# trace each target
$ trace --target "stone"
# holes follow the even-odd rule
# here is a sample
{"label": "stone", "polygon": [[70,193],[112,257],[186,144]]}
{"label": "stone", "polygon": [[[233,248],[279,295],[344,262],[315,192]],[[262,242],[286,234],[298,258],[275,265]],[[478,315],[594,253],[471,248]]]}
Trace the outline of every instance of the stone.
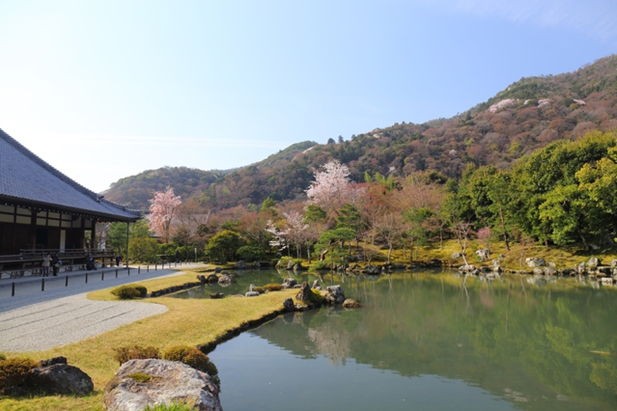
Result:
{"label": "stone", "polygon": [[478,272],[479,271],[474,265],[470,264],[466,264],[459,267],[459,272],[466,274],[476,275]]}
{"label": "stone", "polygon": [[490,251],[487,249],[480,249],[475,252],[481,262],[489,261],[490,257]]}
{"label": "stone", "polygon": [[532,271],[533,271],[533,275],[538,276],[543,276],[544,274],[544,273],[543,269],[538,267],[534,267]]}
{"label": "stone", "polygon": [[255,297],[260,295],[260,293],[256,291],[249,291],[245,293],[245,297]]}
{"label": "stone", "polygon": [[562,275],[565,276],[569,276],[571,277],[575,275],[576,273],[576,271],[575,270],[567,269],[563,269],[562,271]]}
{"label": "stone", "polygon": [[290,311],[294,310],[295,309],[295,305],[292,299],[290,298],[288,298],[283,301],[283,306],[285,310]]}
{"label": "stone", "polygon": [[210,274],[206,279],[208,283],[217,283],[218,281],[218,276],[214,274]]}
{"label": "stone", "polygon": [[588,269],[596,269],[601,263],[600,259],[597,258],[597,257],[594,257],[590,258],[586,264],[586,265]]}
{"label": "stone", "polygon": [[30,371],[26,385],[30,388],[36,390],[40,390],[48,394],[73,395],[84,396],[92,393],[94,386],[90,377],[78,368],[64,363],[55,363],[51,365],[34,368]]}
{"label": "stone", "polygon": [[222,268],[217,266],[218,267],[215,267],[214,271],[215,273],[219,273],[222,272]]}
{"label": "stone", "polygon": [[203,275],[197,275],[196,277],[200,282],[203,285],[207,283],[207,280],[205,276]]}
{"label": "stone", "polygon": [[462,257],[462,254],[460,252],[456,252],[451,255],[452,260],[453,259],[457,259]]}
{"label": "stone", "polygon": [[613,259],[610,264],[611,269],[613,269],[617,268],[617,259]]}
{"label": "stone", "polygon": [[381,269],[380,271],[379,267],[369,265],[368,267],[367,265],[363,271],[363,273],[364,273],[368,275],[380,275],[381,273]]}
{"label": "stone", "polygon": [[584,275],[586,272],[586,264],[583,262],[582,262],[575,268],[578,274],[580,275]]}
{"label": "stone", "polygon": [[236,268],[239,269],[247,269],[248,267],[244,261],[243,260],[239,260],[236,264]]}
{"label": "stone", "polygon": [[297,301],[303,301],[305,302],[310,300],[312,292],[307,282],[303,282],[301,286],[300,290],[296,296]]}
{"label": "stone", "polygon": [[501,268],[499,259],[495,259],[493,260],[492,261],[492,271],[496,273],[500,273],[502,272],[502,268]]}
{"label": "stone", "polygon": [[527,266],[532,268],[535,267],[542,267],[546,266],[546,261],[542,258],[535,258],[529,257],[531,258],[526,258],[525,263],[526,261]]}
{"label": "stone", "polygon": [[54,357],[50,359],[46,360],[41,360],[39,363],[39,367],[46,367],[57,364],[68,364],[66,357],[60,356],[58,357]]}
{"label": "stone", "polygon": [[214,293],[210,294],[210,298],[213,299],[220,299],[224,298],[225,295],[226,294],[218,292],[220,293]]}
{"label": "stone", "polygon": [[316,279],[313,283],[311,288],[315,289],[320,288],[320,284],[318,279]]}
{"label": "stone", "polygon": [[545,276],[553,276],[557,274],[557,270],[553,267],[552,267],[548,266],[550,267],[545,267],[543,268],[543,272]]}
{"label": "stone", "polygon": [[[211,411],[222,411],[219,396],[219,389],[208,374],[197,370],[183,363],[157,359],[140,359],[127,361],[119,368],[114,377],[106,387],[103,400],[107,411],[140,411],[147,407],[154,407],[160,404],[170,404],[177,401],[194,403],[194,410]],[[150,381],[137,381],[129,376],[139,374],[150,376]]]}
{"label": "stone", "polygon": [[356,301],[354,299],[348,298],[347,299],[346,298],[342,304],[342,306],[345,308],[359,308],[360,306],[360,304]]}
{"label": "stone", "polygon": [[297,285],[297,281],[295,279],[291,278],[287,278],[286,280],[285,278],[282,284],[284,288],[294,288],[295,285]]}
{"label": "stone", "polygon": [[293,264],[292,260],[289,260],[287,264],[287,270],[292,270],[293,268]]}
{"label": "stone", "polygon": [[327,292],[325,298],[326,302],[329,304],[337,304],[335,305],[342,304],[346,298],[342,289],[340,285],[331,285],[326,288]]}
{"label": "stone", "polygon": [[218,279],[218,283],[221,284],[229,284],[233,281],[232,280],[229,275],[225,274],[222,274]]}

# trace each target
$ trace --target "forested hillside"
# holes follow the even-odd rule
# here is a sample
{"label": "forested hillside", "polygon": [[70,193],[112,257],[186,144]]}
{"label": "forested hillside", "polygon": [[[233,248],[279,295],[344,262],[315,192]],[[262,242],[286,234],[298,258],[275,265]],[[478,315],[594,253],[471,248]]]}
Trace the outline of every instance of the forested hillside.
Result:
{"label": "forested hillside", "polygon": [[114,183],[106,195],[110,200],[145,209],[154,190],[161,190],[170,184],[183,199],[193,196],[210,209],[221,210],[240,205],[261,204],[268,196],[277,202],[302,198],[313,177],[313,171],[331,159],[335,159],[348,166],[352,181],[363,182],[365,173],[404,177],[416,172],[432,172],[437,177],[459,178],[469,163],[477,166],[492,165],[500,169],[509,169],[514,161],[556,141],[563,140],[576,140],[591,130],[609,131],[617,128],[617,56],[609,56],[574,72],[559,75],[524,78],[512,84],[492,98],[453,118],[436,120],[421,124],[404,123],[354,136],[346,140],[341,137],[324,145],[308,142],[295,144],[263,161],[226,174],[179,168],[169,168],[147,171],[137,176],[129,177]]}

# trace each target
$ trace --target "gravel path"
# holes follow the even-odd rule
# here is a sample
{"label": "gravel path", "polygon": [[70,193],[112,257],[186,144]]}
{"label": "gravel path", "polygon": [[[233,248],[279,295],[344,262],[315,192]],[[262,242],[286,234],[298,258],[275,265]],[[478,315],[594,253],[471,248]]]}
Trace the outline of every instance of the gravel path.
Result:
{"label": "gravel path", "polygon": [[[121,326],[150,316],[164,313],[168,307],[154,303],[110,301],[96,301],[87,299],[86,295],[93,290],[112,287],[137,281],[136,277],[127,277],[120,279],[71,287],[25,295],[21,297],[4,298],[0,300],[0,352],[31,351],[41,351],[79,341],[112,330]],[[183,274],[177,270],[170,269],[139,276],[139,281],[165,276]]]}

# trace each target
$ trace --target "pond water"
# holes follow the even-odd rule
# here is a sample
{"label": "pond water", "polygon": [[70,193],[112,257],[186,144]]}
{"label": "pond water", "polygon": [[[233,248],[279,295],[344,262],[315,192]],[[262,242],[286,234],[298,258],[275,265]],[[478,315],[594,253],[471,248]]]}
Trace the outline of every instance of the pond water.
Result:
{"label": "pond water", "polygon": [[[428,410],[617,410],[617,289],[600,288],[571,279],[558,279],[553,282],[518,276],[506,276],[488,283],[472,277],[465,279],[450,273],[408,272],[374,277],[358,276],[350,277],[320,276],[322,284],[341,284],[347,296],[360,300],[364,308],[352,310],[323,308],[305,313],[289,313],[218,346],[209,356],[218,368],[222,384],[221,401],[225,410],[281,409]],[[300,281],[312,281],[319,277],[272,271],[239,272],[238,283],[226,288],[215,286],[189,290],[180,296],[194,298],[216,292],[234,294],[246,291],[249,284],[264,285],[291,276]]]}

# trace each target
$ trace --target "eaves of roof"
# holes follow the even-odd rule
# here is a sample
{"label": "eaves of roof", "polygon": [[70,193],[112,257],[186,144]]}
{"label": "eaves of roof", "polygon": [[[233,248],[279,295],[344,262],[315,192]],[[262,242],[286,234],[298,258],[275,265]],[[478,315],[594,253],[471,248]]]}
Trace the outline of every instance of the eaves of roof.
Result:
{"label": "eaves of roof", "polygon": [[141,212],[106,200],[100,195],[82,186],[48,164],[0,129],[0,201],[4,203],[22,203],[34,208],[51,209],[99,217],[112,221],[134,221],[141,218]]}

